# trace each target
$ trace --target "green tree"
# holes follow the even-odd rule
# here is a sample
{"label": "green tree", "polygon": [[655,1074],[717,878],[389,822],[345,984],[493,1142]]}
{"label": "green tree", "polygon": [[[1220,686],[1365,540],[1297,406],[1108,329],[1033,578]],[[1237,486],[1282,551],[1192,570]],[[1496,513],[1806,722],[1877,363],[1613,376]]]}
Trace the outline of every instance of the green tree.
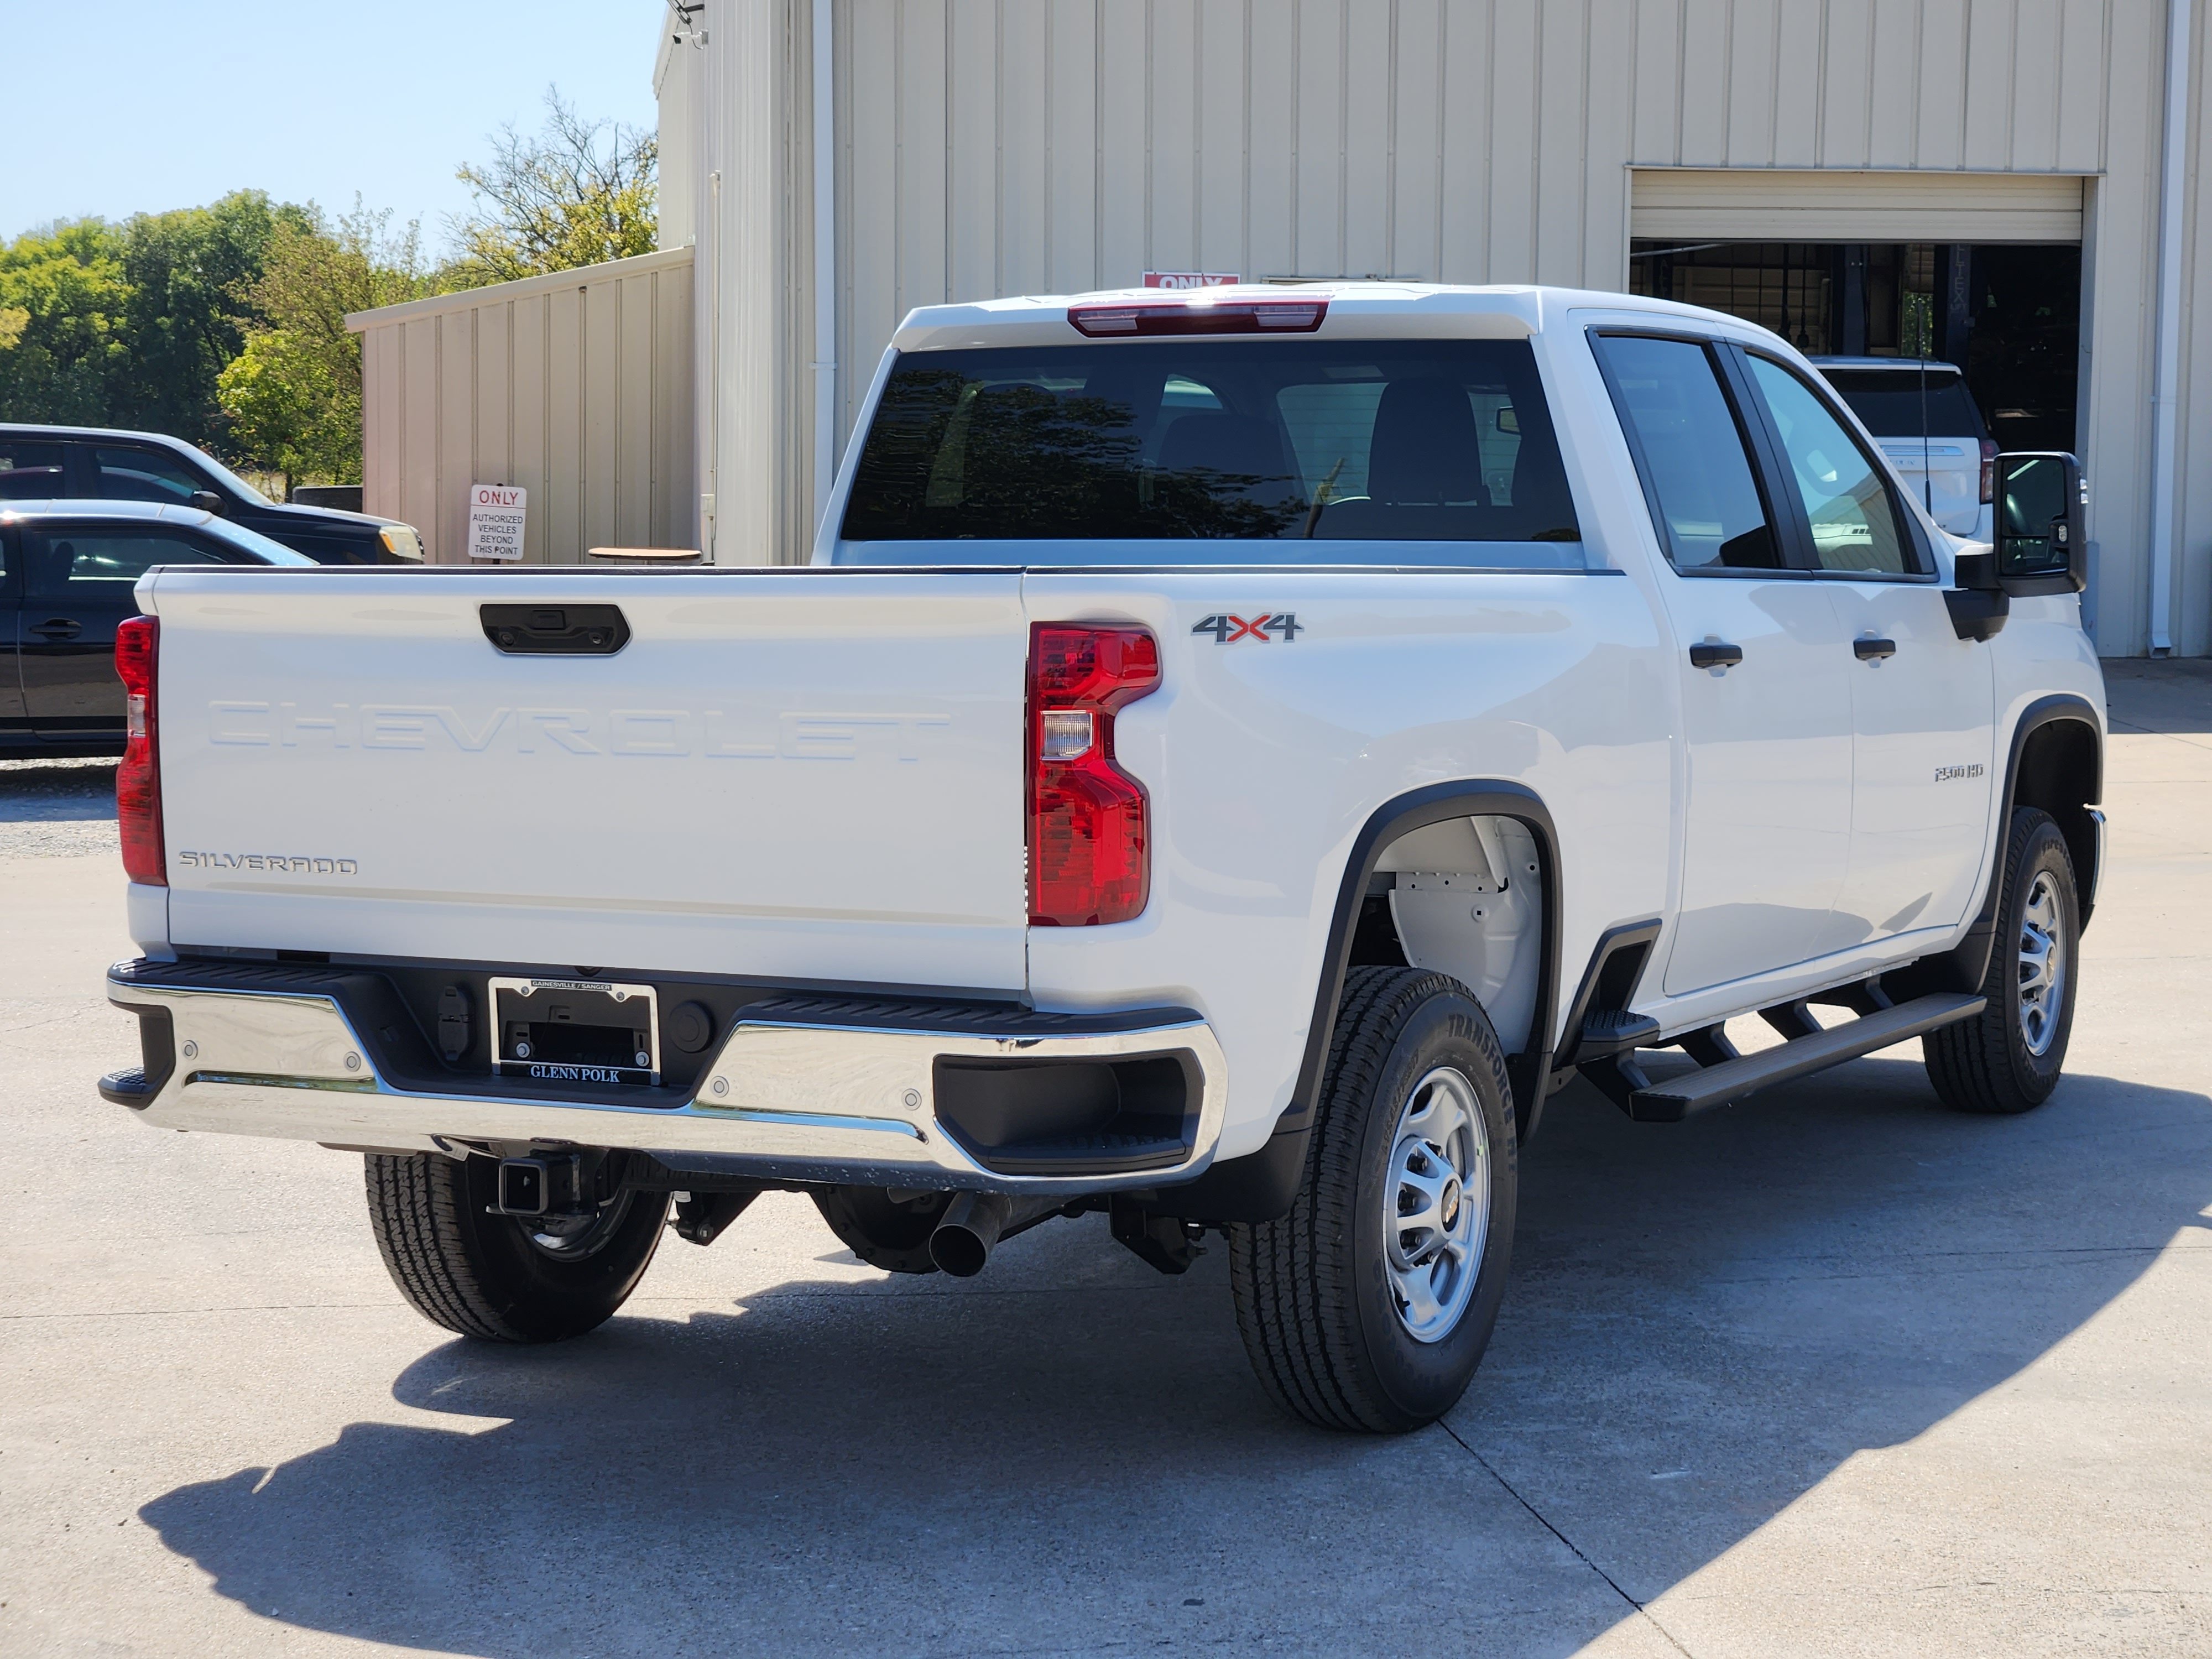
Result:
{"label": "green tree", "polygon": [[419,298],[431,289],[421,264],[418,228],[410,222],[395,235],[389,230],[390,212],[368,212],[356,202],[355,213],[330,220],[313,204],[275,222],[262,273],[239,292],[257,319],[239,355],[221,373],[217,386],[233,447],[243,457],[300,481],[361,482],[362,383],[360,338],[344,329],[345,314]]}
{"label": "green tree", "polygon": [[138,215],[119,225],[89,218],[27,233],[0,251],[0,418],[151,428],[219,448],[223,433],[216,380],[240,348],[252,317],[239,290],[258,276],[276,223],[300,210],[272,207],[261,192],[240,191],[208,207]]}
{"label": "green tree", "polygon": [[114,386],[127,362],[126,323],[129,289],[123,265],[124,240],[113,226],[94,218],[62,222],[24,234],[0,249],[0,420],[96,425],[105,420]]}
{"label": "green tree", "polygon": [[460,251],[440,275],[441,288],[471,288],[653,252],[657,241],[657,139],[652,133],[611,121],[586,123],[550,87],[546,94],[547,122],[540,133],[525,137],[510,123],[493,142],[493,160],[484,166],[464,165],[455,176],[472,187],[478,209],[451,226]]}
{"label": "green tree", "polygon": [[216,385],[223,368],[243,350],[248,331],[259,319],[245,295],[261,275],[278,224],[306,225],[303,209],[271,205],[263,192],[240,190],[206,207],[135,216],[122,226],[122,267],[128,292],[124,315],[125,359],[111,397],[110,419],[116,424],[166,432],[210,448],[224,448],[225,430]]}

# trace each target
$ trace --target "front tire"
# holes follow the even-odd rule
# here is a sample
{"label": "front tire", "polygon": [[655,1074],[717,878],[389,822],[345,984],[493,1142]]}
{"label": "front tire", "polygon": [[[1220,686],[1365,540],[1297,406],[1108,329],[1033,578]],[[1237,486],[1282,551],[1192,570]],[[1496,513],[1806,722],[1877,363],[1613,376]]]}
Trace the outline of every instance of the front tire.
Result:
{"label": "front tire", "polygon": [[459,1160],[431,1153],[365,1156],[365,1184],[373,1227],[384,1263],[402,1295],[432,1323],[477,1340],[520,1344],[558,1341],[586,1334],[610,1318],[635,1289],[659,1242],[667,1200],[664,1194],[631,1192],[620,1194],[593,1218],[578,1222],[525,1220],[490,1212],[496,1200],[498,1162],[478,1155]]}
{"label": "front tire", "polygon": [[1923,1039],[1926,1067],[1937,1095],[1953,1109],[1976,1114],[2015,1115],[2042,1104],[2059,1081],[2069,1042],[2078,972],[2079,906],[2069,851],[2055,820],[2041,810],[2024,807],[2014,811],[2008,836],[1996,935],[1981,991],[1988,1004],[1980,1016],[1932,1032]]}
{"label": "front tire", "polygon": [[1300,1191],[1286,1218],[1229,1228],[1231,1278],[1240,1331],[1262,1386],[1282,1410],[1320,1426],[1364,1432],[1403,1433],[1431,1422],[1458,1401],[1477,1369],[1494,1326],[1509,1267],[1517,1190],[1515,1120],[1504,1056],[1486,1013],[1464,986],[1446,975],[1408,968],[1359,967],[1347,975]]}

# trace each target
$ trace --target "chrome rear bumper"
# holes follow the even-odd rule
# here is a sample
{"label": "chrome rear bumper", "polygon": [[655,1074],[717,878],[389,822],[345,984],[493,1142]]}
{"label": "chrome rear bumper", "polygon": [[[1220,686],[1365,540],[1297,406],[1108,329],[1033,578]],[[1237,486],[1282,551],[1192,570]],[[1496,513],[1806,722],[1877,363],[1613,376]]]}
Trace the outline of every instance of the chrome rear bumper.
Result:
{"label": "chrome rear bumper", "polygon": [[[1186,1012],[1132,1030],[1128,1015],[1102,1018],[1112,1030],[1050,1029],[1018,1036],[740,1017],[689,1097],[678,1105],[640,1105],[588,1096],[404,1088],[382,1073],[336,997],[301,991],[162,984],[160,963],[121,963],[109,974],[109,999],[155,1029],[147,1038],[149,1068],[162,1074],[118,1073],[101,1090],[154,1127],[307,1140],[356,1151],[466,1152],[473,1146],[563,1144],[665,1153],[676,1168],[708,1154],[715,1169],[775,1179],[1037,1194],[1126,1190],[1176,1184],[1200,1175],[1212,1162],[1226,1107],[1225,1062],[1209,1025]],[[1186,1158],[1174,1165],[1067,1175],[1006,1174],[981,1164],[937,1120],[933,1085],[937,1060],[1115,1060],[1175,1057],[1199,1078],[1197,1117]],[[155,1046],[168,1045],[170,1066],[156,1063]]]}

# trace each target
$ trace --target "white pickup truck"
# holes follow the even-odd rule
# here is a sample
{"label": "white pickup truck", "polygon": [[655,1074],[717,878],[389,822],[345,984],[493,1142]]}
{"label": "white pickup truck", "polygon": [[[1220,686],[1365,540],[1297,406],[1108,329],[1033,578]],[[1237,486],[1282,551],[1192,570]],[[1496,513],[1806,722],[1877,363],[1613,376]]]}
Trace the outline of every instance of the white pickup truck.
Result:
{"label": "white pickup truck", "polygon": [[[477,1339],[534,1343],[592,1329],[635,1289],[665,1228],[704,1245],[766,1188],[805,1190],[860,1258],[894,1271],[974,1273],[1006,1237],[1052,1217],[1104,1212],[1112,1237],[1169,1273],[1224,1235],[1239,1325],[1267,1392],[1314,1423],[1390,1432],[1432,1420],[1463,1392],[1498,1317],[1515,1223],[1516,1149],[1577,1073],[1635,1119],[1661,1123],[1916,1036],[1937,1097],[1971,1112],[2026,1110],[2058,1079],[2100,856],[2101,678],[2079,623],[2081,493],[2071,456],[2002,457],[1996,544],[1966,547],[1937,531],[1806,362],[1775,336],[1718,314],[1607,293],[1351,284],[1010,300],[914,312],[878,371],[809,568],[154,571],[118,646],[133,724],[119,788],[136,959],[111,970],[110,997],[138,1018],[143,1061],[100,1090],[149,1126],[306,1139],[365,1154],[371,1220],[396,1283],[431,1321]],[[1724,1023],[1751,1015],[1786,1040],[1739,1054]]]}

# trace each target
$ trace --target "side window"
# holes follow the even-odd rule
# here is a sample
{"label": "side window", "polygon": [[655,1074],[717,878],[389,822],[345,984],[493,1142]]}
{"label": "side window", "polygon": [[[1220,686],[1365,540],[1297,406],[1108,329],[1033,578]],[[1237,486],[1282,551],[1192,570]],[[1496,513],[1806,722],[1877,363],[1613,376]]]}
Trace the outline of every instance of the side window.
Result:
{"label": "side window", "polygon": [[101,526],[82,529],[23,530],[21,538],[29,580],[28,598],[33,603],[127,603],[132,586],[151,568],[159,565],[226,563],[210,547],[171,531]]}
{"label": "side window", "polygon": [[58,442],[17,440],[0,436],[0,500],[16,501],[54,499],[66,496],[63,447]]}
{"label": "side window", "polygon": [[1917,560],[1881,470],[1814,392],[1792,372],[1770,359],[1747,354],[1753,377],[1768,406],[1809,521],[1819,568],[1833,572],[1878,575],[1919,574]]}
{"label": "side window", "polygon": [[195,492],[210,488],[208,483],[174,456],[157,449],[133,447],[99,447],[92,451],[97,478],[97,493],[100,498],[155,501],[173,505],[186,505]]}
{"label": "side window", "polygon": [[1634,336],[1600,336],[1601,356],[1617,409],[1639,450],[1644,481],[1670,561],[1680,569],[1772,569],[1784,566],[1781,543],[1759,490],[1746,440],[1706,349],[1695,342]]}

